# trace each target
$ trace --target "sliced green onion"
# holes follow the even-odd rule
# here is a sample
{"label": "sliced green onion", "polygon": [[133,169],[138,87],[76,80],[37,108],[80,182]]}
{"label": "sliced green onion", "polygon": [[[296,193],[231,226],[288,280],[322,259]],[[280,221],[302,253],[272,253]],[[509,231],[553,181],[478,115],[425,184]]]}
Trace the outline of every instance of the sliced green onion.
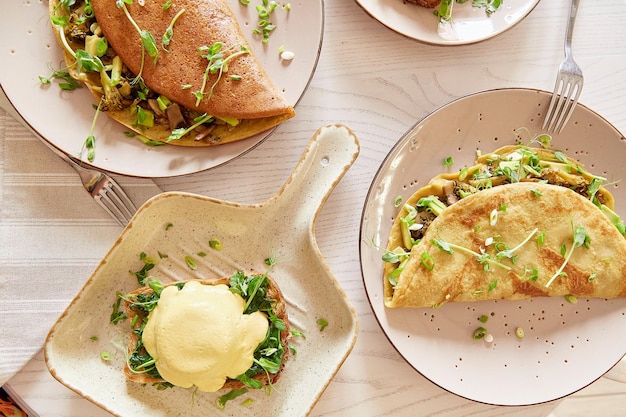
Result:
{"label": "sliced green onion", "polygon": [[487,329],[481,326],[476,329],[475,330],[473,334],[473,338],[477,340],[484,338],[487,333]]}
{"label": "sliced green onion", "polygon": [[421,255],[421,262],[424,267],[430,271],[434,270],[435,263],[434,259],[432,257],[429,253],[425,252],[424,251]]}

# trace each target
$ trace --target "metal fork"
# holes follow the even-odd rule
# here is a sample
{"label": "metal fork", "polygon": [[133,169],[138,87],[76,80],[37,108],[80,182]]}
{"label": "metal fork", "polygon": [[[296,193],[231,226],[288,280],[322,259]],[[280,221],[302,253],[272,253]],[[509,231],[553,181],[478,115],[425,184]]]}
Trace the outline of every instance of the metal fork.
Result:
{"label": "metal fork", "polygon": [[43,143],[68,164],[78,173],[85,189],[94,199],[120,226],[125,227],[133,216],[137,209],[124,190],[115,180],[105,173],[94,169],[86,168],[80,160],[72,156],[67,155],[43,139],[41,139]]}
{"label": "metal fork", "polygon": [[569,19],[567,23],[565,42],[565,58],[560,65],[556,81],[552,98],[543,124],[542,129],[552,132],[560,133],[569,120],[577,104],[583,85],[583,76],[581,68],[577,65],[573,58],[571,46],[574,26],[579,0],[572,0],[571,3]]}

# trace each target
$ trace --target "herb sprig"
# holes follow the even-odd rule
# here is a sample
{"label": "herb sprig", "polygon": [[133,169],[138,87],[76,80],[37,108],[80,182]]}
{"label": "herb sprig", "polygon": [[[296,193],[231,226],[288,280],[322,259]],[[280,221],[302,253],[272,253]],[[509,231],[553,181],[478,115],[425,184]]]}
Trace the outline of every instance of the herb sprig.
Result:
{"label": "herb sprig", "polygon": [[590,238],[586,232],[584,226],[579,226],[574,228],[572,224],[573,234],[573,243],[568,252],[563,262],[559,268],[548,281],[545,285],[545,287],[549,287],[555,279],[563,274],[563,270],[569,261],[575,249],[582,246],[589,248],[590,242]]}
{"label": "herb sprig", "polygon": [[[205,95],[211,98],[215,88],[221,79],[223,74],[228,71],[228,63],[238,56],[244,55],[249,53],[248,47],[244,45],[239,45],[240,51],[233,52],[237,47],[237,45],[233,45],[223,50],[224,44],[221,42],[217,42],[209,46],[201,46],[198,50],[199,55],[208,61],[203,77],[201,88],[193,93],[196,98],[196,107],[204,99]],[[209,76],[217,74],[217,77],[207,93],[206,89],[208,82]]]}

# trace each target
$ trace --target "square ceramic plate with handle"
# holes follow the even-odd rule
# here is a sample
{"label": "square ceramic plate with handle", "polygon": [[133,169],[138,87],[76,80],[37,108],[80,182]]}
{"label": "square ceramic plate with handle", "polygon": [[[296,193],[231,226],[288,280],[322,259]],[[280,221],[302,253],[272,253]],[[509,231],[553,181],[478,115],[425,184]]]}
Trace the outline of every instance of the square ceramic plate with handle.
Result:
{"label": "square ceramic plate with handle", "polygon": [[[227,202],[187,193],[166,193],[156,196],[143,205],[102,260],[77,296],[50,331],[44,349],[47,366],[54,377],[69,388],[113,414],[121,416],[167,416],[171,415],[204,416],[215,410],[217,398],[227,392],[205,393],[176,387],[164,390],[127,381],[124,377],[125,346],[130,326],[127,322],[114,325],[109,320],[117,291],[128,292],[140,287],[133,272],[142,269],[141,252],[159,261],[149,274],[165,282],[197,278],[230,276],[237,270],[266,272],[265,258],[272,257],[277,261],[270,273],[284,294],[292,328],[304,333],[305,337],[292,337],[291,344],[298,352],[289,359],[272,395],[266,395],[265,390],[253,390],[237,400],[229,402],[222,412],[227,416],[248,415],[262,409],[262,415],[283,416],[307,415],[352,349],[357,337],[357,318],[354,309],[321,255],[314,237],[314,222],[321,207],[332,190],[357,157],[359,150],[358,140],[346,126],[329,125],[316,132],[293,174],[275,196],[260,204],[248,205]],[[211,239],[219,239],[223,248],[217,251],[208,245]],[[185,260],[191,256],[196,264],[193,270]],[[100,352],[109,352],[111,360],[102,360]],[[322,331],[318,322],[321,318],[329,324]],[[247,399],[253,400],[249,405],[241,405]]]}

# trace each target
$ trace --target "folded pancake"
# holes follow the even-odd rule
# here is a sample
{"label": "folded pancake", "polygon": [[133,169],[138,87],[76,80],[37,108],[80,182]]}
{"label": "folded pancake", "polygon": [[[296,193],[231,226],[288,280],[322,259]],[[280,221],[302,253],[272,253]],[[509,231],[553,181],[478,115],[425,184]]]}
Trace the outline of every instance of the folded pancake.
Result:
{"label": "folded pancake", "polygon": [[[50,9],[54,24],[59,24],[59,17],[67,17],[70,23],[55,29],[60,44],[64,46],[65,59],[71,74],[89,87],[107,115],[148,139],[183,146],[211,146],[247,138],[269,129],[294,116],[294,111],[280,90],[274,85],[249,46],[233,13],[224,0],[180,0],[171,3],[171,7],[164,7],[163,2],[147,1],[143,5],[136,1],[118,8],[115,0],[91,0],[92,14],[85,14],[81,0],[68,9],[58,0],[50,0]],[[103,38],[108,45],[106,53],[98,54],[106,70],[85,73],[77,69],[75,56],[66,49],[68,44],[74,52],[81,49],[94,53],[90,45]],[[190,127],[203,115],[213,116],[188,135],[172,140],[172,130]],[[207,50],[220,43],[221,49],[208,55],[221,54],[228,63],[208,71],[209,61]],[[114,59],[121,59],[123,66],[120,82],[113,86],[107,85],[115,78],[110,69],[116,65]],[[153,37],[155,50],[153,55],[143,48],[140,31]],[[108,99],[112,88],[121,94],[124,105],[120,106]],[[151,115],[138,117],[137,106]],[[168,44],[162,44],[162,37],[169,31]]]}
{"label": "folded pancake", "polygon": [[[221,340],[220,336],[215,334],[221,323],[215,323],[215,317],[206,315],[206,310],[201,307],[205,300],[196,298],[186,303],[195,305],[180,312],[171,312],[162,320],[169,321],[174,317],[185,322],[174,321],[177,331],[168,336],[162,326],[152,341],[144,339],[151,319],[157,307],[148,311],[141,304],[151,300],[154,290],[149,286],[145,286],[121,297],[123,307],[132,326],[128,346],[129,359],[124,369],[125,376],[128,380],[144,384],[168,384],[184,386],[173,380],[166,379],[159,373],[161,369],[167,371],[177,379],[185,381],[202,380],[199,370],[189,364],[190,357],[195,357],[191,364],[203,362],[212,363],[211,368],[225,366],[215,362],[216,358],[208,356],[215,349],[206,345],[187,351],[187,347],[179,345],[178,341],[182,338],[189,341],[190,345],[200,343],[203,339]],[[254,358],[280,363],[277,368],[267,371],[255,364],[245,373],[249,378],[259,383],[258,388],[275,383],[280,377],[289,356],[288,340],[290,336],[290,329],[284,296],[276,283],[270,276],[253,274],[245,275],[241,272],[236,272],[233,277],[173,282],[165,285],[164,288],[176,286],[180,292],[190,282],[202,284],[202,286],[233,286],[233,279],[248,280],[258,277],[266,279],[265,283],[261,284],[255,299],[251,304],[274,316],[273,320],[267,319],[269,326],[265,340],[255,349]],[[162,342],[158,352],[170,352],[169,364],[160,363],[165,357],[156,358],[156,369],[147,370],[131,361],[136,358],[141,362],[150,361],[148,348],[154,349],[154,340]],[[244,334],[233,340],[231,332],[233,327],[242,328],[240,323],[236,326],[229,322],[224,324],[226,335],[224,343],[231,340],[228,350],[240,348],[239,343],[243,343]],[[227,378],[220,389],[237,389],[248,386],[239,379]],[[180,363],[171,359],[172,353],[175,357],[177,352],[186,352]],[[173,336],[176,340],[176,346],[162,345]],[[192,333],[180,335],[181,330],[190,326],[194,329]],[[180,371],[172,372],[173,367],[187,370],[186,375]],[[193,316],[186,319],[180,316],[191,312]],[[253,312],[246,312],[244,316],[258,314],[260,310]],[[277,327],[276,321],[281,321],[285,327]],[[271,357],[267,352],[269,345],[273,352]],[[169,309],[174,305],[169,298]],[[211,330],[207,335],[203,327]],[[198,292],[197,288],[188,290]],[[218,349],[215,354],[223,353]],[[220,303],[220,310],[225,308]],[[208,390],[197,386],[204,391]]]}
{"label": "folded pancake", "polygon": [[385,306],[390,307],[437,307],[448,302],[463,302],[500,299],[512,300],[543,296],[564,296],[612,298],[626,296],[626,239],[609,219],[590,200],[567,188],[538,182],[506,184],[476,193],[448,207],[433,220],[421,240],[411,248],[411,255],[390,292],[385,295]]}
{"label": "folded pancake", "polygon": [[573,190],[590,201],[619,228],[624,228],[622,220],[614,212],[614,197],[604,186],[605,179],[588,172],[582,164],[559,151],[518,145],[504,147],[477,157],[475,166],[461,168],[458,172],[440,174],[430,180],[428,184],[415,192],[405,203],[395,219],[391,229],[384,258],[384,292],[385,300],[391,300],[399,276],[411,258],[411,248],[423,238],[433,220],[448,207],[467,197],[502,185],[520,183],[546,183]]}

